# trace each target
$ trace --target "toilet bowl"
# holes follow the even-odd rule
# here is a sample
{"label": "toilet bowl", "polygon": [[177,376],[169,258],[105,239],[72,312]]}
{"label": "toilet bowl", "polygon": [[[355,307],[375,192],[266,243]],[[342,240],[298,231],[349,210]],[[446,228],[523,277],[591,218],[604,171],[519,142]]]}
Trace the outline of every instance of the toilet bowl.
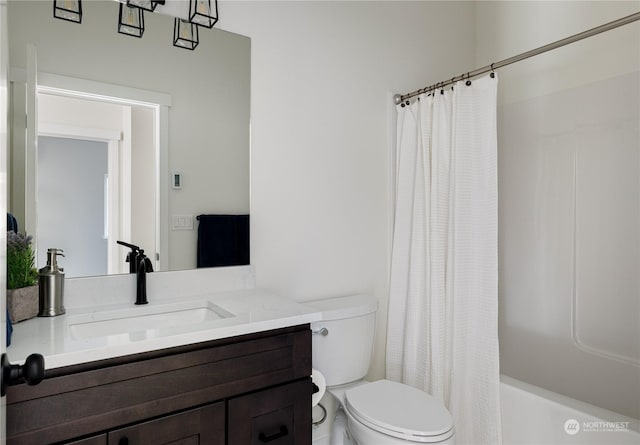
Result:
{"label": "toilet bowl", "polygon": [[327,391],[337,401],[339,408],[338,416],[346,416],[346,422],[336,421],[333,426],[334,430],[341,427],[344,431],[333,431],[331,445],[407,445],[411,443],[455,444],[453,420],[442,402],[422,391],[404,384],[387,380],[368,382],[363,379],[367,372],[372,353],[377,303],[374,297],[363,295],[346,297],[314,301],[305,303],[323,312],[323,320],[312,324],[313,340],[313,367],[321,372],[326,379]]}

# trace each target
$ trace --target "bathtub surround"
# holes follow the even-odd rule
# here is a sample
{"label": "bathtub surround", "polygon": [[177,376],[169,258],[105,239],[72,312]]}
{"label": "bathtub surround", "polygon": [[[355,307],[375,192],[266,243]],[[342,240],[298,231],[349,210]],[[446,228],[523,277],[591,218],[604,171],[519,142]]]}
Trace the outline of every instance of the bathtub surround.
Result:
{"label": "bathtub surround", "polygon": [[496,111],[497,77],[486,76],[467,84],[460,82],[433,95],[423,94],[410,105],[398,107],[396,164],[397,168],[395,225],[392,251],[387,342],[387,378],[415,386],[444,401],[454,417],[457,443],[501,444],[501,434],[497,316],[497,172]]}
{"label": "bathtub surround", "polygon": [[[639,288],[638,271],[639,138],[640,23],[636,22],[500,70],[499,108],[498,112],[500,313],[499,318],[501,370],[507,376],[631,417],[640,418],[640,368],[638,364]],[[640,2],[524,2],[485,2],[477,9],[476,66],[498,60],[639,11]],[[554,424],[545,420],[540,428],[552,428]]]}
{"label": "bathtub surround", "polygon": [[[633,417],[640,417],[640,309],[638,272],[640,265],[639,227],[640,223],[640,128],[639,97],[640,73],[637,72],[502,106],[499,112],[502,127],[499,133],[501,143],[500,160],[506,171],[500,175],[506,205],[501,209],[504,264],[502,292],[510,297],[501,306],[503,321],[514,320],[501,326],[502,372],[537,385]],[[524,357],[518,357],[523,349],[530,352]]]}

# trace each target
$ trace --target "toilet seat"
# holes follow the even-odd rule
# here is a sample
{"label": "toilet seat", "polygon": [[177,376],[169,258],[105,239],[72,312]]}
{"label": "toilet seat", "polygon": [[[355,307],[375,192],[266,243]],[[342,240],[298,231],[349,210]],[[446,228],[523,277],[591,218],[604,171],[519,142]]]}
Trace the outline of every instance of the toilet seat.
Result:
{"label": "toilet seat", "polygon": [[348,411],[356,420],[370,428],[383,434],[404,440],[426,443],[443,441],[452,436],[454,432],[452,417],[442,403],[426,393],[410,386],[387,380],[380,380],[345,391],[345,404]]}

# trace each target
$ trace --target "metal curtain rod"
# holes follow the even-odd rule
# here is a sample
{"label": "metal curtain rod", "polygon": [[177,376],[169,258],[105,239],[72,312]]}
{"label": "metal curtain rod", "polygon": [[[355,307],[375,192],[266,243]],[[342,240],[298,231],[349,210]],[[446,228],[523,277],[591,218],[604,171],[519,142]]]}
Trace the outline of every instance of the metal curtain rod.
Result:
{"label": "metal curtain rod", "polygon": [[393,96],[395,104],[400,104],[406,100],[436,88],[441,88],[453,84],[458,81],[473,78],[511,64],[581,40],[634,22],[640,20],[640,12],[638,12],[627,16],[574,35],[537,48],[486,66],[452,78],[452,79],[428,86],[418,90],[402,95],[397,94]]}

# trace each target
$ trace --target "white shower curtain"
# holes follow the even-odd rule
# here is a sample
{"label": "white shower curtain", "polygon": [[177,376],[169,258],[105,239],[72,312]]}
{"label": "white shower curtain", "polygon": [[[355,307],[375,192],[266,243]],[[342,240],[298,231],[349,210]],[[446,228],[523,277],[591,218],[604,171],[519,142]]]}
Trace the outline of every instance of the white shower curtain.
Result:
{"label": "white shower curtain", "polygon": [[496,116],[497,76],[475,79],[469,87],[463,81],[429,96],[423,94],[411,105],[398,108],[396,162],[396,204],[392,252],[387,342],[387,378],[420,388],[443,401],[453,415],[457,444],[501,444],[499,375],[497,277],[497,163]]}

